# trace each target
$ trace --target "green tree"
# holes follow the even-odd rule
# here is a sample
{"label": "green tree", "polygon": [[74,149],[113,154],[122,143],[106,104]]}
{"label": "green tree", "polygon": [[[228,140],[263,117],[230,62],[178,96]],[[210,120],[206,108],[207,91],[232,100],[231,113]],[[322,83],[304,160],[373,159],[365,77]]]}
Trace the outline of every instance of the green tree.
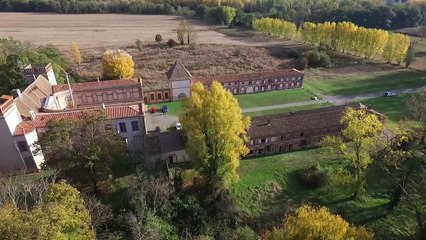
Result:
{"label": "green tree", "polygon": [[412,43],[408,49],[407,54],[405,60],[405,67],[408,68],[416,59],[415,55],[414,44]]}
{"label": "green tree", "polygon": [[236,171],[241,157],[247,154],[248,150],[245,143],[248,141],[246,131],[250,125],[250,119],[247,117],[243,117],[242,111],[235,97],[229,92],[225,90],[221,84],[215,81],[211,85],[210,89],[205,89],[201,83],[197,83],[191,87],[191,96],[184,103],[184,111],[180,117],[188,138],[187,147],[188,152],[197,169],[205,178],[207,185],[213,185],[220,183],[228,187],[230,183],[238,179],[238,175]]}
{"label": "green tree", "polygon": [[322,144],[324,146],[329,147],[342,153],[355,170],[353,178],[354,177],[355,190],[353,196],[354,200],[358,198],[364,193],[365,177],[366,171],[373,161],[372,154],[374,149],[373,149],[383,129],[383,125],[376,115],[369,113],[363,109],[355,109],[349,108],[345,113],[341,120],[344,127],[342,132],[342,136],[328,136],[323,139]]}
{"label": "green tree", "polygon": [[95,193],[99,193],[98,185],[99,181],[106,180],[110,175],[113,164],[117,161],[124,161],[128,158],[126,145],[123,139],[116,134],[107,124],[106,119],[106,113],[103,111],[85,113],[81,119],[65,119],[58,121],[52,121],[48,123],[48,129],[40,138],[39,143],[46,159],[46,166],[57,170],[62,174],[69,178],[74,182],[83,185],[90,184]]}
{"label": "green tree", "polygon": [[231,27],[231,24],[236,15],[237,12],[235,8],[227,6],[221,6],[219,7],[221,14],[221,16],[223,24],[228,26]]}
{"label": "green tree", "polygon": [[157,34],[155,37],[155,41],[159,43],[163,41],[162,35],[161,34]]}
{"label": "green tree", "polygon": [[348,239],[361,240],[372,240],[374,236],[372,232],[363,227],[352,226],[341,217],[341,216],[330,213],[327,207],[315,208],[308,205],[304,205],[297,209],[295,214],[286,217],[283,222],[283,227],[268,232],[264,235],[266,240],[278,240],[311,239],[336,240],[344,240]]}
{"label": "green tree", "polygon": [[134,62],[131,55],[126,52],[122,50],[111,50],[109,49],[104,52],[102,65],[103,67],[103,74],[105,78],[110,79],[128,79],[133,77],[134,73]]}

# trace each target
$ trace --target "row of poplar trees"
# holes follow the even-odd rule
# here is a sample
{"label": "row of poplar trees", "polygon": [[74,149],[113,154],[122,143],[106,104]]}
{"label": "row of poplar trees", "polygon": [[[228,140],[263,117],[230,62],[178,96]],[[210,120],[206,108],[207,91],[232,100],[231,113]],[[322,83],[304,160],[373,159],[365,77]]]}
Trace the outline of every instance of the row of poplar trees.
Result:
{"label": "row of poplar trees", "polygon": [[389,62],[394,62],[399,64],[404,61],[411,43],[410,38],[406,35],[395,33],[391,33],[381,29],[377,29],[360,27],[350,22],[341,22],[337,23],[333,22],[315,23],[307,22],[302,25],[298,32],[295,24],[284,20],[269,18],[261,18],[253,20],[253,29],[260,32],[279,37],[290,39],[300,36],[303,41],[309,44],[317,46],[324,46],[339,52],[348,53],[369,59],[373,59],[378,56],[380,56]]}

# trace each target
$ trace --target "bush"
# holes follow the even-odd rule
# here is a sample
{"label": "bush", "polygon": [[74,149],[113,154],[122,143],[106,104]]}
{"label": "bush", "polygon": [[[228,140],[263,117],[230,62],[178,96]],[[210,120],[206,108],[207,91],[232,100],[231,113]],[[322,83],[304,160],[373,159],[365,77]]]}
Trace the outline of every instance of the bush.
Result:
{"label": "bush", "polygon": [[167,43],[170,48],[172,48],[176,46],[177,44],[177,42],[173,39],[169,39]]}
{"label": "bush", "polygon": [[297,59],[300,58],[301,54],[300,51],[296,50],[290,50],[288,54],[287,55],[288,59],[289,58]]}
{"label": "bush", "polygon": [[233,238],[235,240],[256,240],[256,234],[251,228],[247,227],[240,227],[235,230]]}
{"label": "bush", "polygon": [[163,41],[162,35],[161,34],[157,34],[155,37],[155,41],[158,42],[159,42]]}
{"label": "bush", "polygon": [[320,52],[316,50],[313,50],[306,52],[301,56],[306,58],[310,67],[330,67],[331,65],[331,60],[329,56],[324,52]]}
{"label": "bush", "polygon": [[313,188],[317,188],[323,186],[325,183],[326,177],[326,173],[318,169],[320,168],[316,166],[312,166],[310,167],[304,168],[296,171],[296,175],[301,184],[307,187]]}

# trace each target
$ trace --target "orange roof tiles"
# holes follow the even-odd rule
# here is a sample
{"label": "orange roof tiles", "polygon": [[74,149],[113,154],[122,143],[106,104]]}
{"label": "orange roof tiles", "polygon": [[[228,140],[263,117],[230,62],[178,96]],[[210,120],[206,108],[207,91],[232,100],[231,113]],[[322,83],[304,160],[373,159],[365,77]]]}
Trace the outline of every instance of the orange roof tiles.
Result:
{"label": "orange roof tiles", "polygon": [[[140,84],[139,83],[131,79],[127,80],[113,80],[95,81],[91,82],[75,83],[71,83],[71,88],[73,91],[78,90],[89,90],[103,88],[122,86],[137,86]],[[68,90],[68,85],[66,84],[61,84],[57,85],[53,85],[53,92],[55,93]]]}
{"label": "orange roof tiles", "polygon": [[[98,111],[103,109],[88,109],[90,110],[85,110],[71,111],[55,113],[37,113],[35,119],[30,121],[32,125],[38,128],[42,128],[47,126],[48,122],[52,120],[73,119],[79,119],[83,117],[83,114]],[[140,116],[142,113],[140,113],[137,106],[122,106],[118,107],[112,107],[106,109],[107,119],[116,119]]]}
{"label": "orange roof tiles", "polygon": [[9,95],[2,95],[0,98],[0,114],[2,114],[6,112],[12,105],[13,107],[13,97]]}
{"label": "orange roof tiles", "polygon": [[14,134],[12,135],[17,136],[24,135],[24,134],[32,131],[36,129],[36,127],[30,123],[32,122],[30,121],[22,121],[24,122],[20,122],[15,129]]}
{"label": "orange roof tiles", "polygon": [[249,73],[237,74],[225,75],[215,76],[197,77],[192,79],[194,83],[195,82],[200,82],[204,84],[210,84],[214,81],[223,82],[246,81],[258,80],[267,79],[298,76],[302,76],[305,75],[301,72],[295,69],[287,69],[285,70],[274,71],[262,72]]}

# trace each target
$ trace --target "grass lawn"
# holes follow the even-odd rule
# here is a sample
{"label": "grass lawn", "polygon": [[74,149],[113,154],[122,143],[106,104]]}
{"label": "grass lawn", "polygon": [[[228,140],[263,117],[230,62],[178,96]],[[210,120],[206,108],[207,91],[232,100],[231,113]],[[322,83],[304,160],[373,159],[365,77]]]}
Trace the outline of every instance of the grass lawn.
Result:
{"label": "grass lawn", "polygon": [[178,115],[182,112],[183,102],[181,101],[177,101],[173,102],[167,102],[163,103],[151,104],[148,105],[148,109],[149,109],[154,106],[159,110],[161,111],[162,108],[165,104],[169,109],[169,113],[167,114],[174,115]]}
{"label": "grass lawn", "polygon": [[350,223],[365,225],[374,231],[377,239],[411,239],[415,226],[414,217],[403,204],[392,214],[385,218],[384,211],[388,202],[388,194],[392,192],[395,182],[379,168],[372,168],[367,177],[367,193],[363,200],[355,201],[349,199],[352,193],[349,187],[324,187],[317,189],[310,189],[300,184],[296,177],[295,170],[308,166],[319,164],[326,172],[339,166],[345,166],[345,162],[338,154],[319,148],[282,154],[242,160],[239,169],[240,181],[231,186],[231,194],[236,198],[236,202],[246,218],[251,220],[255,229],[271,228],[280,224],[285,214],[305,203],[327,206],[333,213],[339,214]]}
{"label": "grass lawn", "polygon": [[305,89],[292,89],[290,90],[284,90],[258,93],[239,95],[236,96],[240,104],[241,108],[249,108],[274,105],[306,101],[309,101],[313,95]]}
{"label": "grass lawn", "polygon": [[269,110],[254,112],[245,113],[245,115],[252,116],[260,116],[271,115],[281,113],[292,112],[306,110],[314,109],[331,106],[331,104],[325,103],[321,103],[319,104],[313,104],[301,106],[292,107],[284,108]]}
{"label": "grass lawn", "polygon": [[361,102],[366,105],[371,105],[373,109],[387,116],[391,120],[396,121],[400,120],[408,114],[407,103],[410,98],[416,94],[404,94],[402,95],[398,95],[394,97],[381,97],[365,100]]}
{"label": "grass lawn", "polygon": [[426,85],[426,75],[424,72],[408,70],[400,70],[386,73],[382,72],[375,72],[366,74],[337,77],[326,79],[318,79],[307,81],[305,82],[305,86],[309,89],[328,95],[352,95],[365,93],[398,89],[423,86]]}

